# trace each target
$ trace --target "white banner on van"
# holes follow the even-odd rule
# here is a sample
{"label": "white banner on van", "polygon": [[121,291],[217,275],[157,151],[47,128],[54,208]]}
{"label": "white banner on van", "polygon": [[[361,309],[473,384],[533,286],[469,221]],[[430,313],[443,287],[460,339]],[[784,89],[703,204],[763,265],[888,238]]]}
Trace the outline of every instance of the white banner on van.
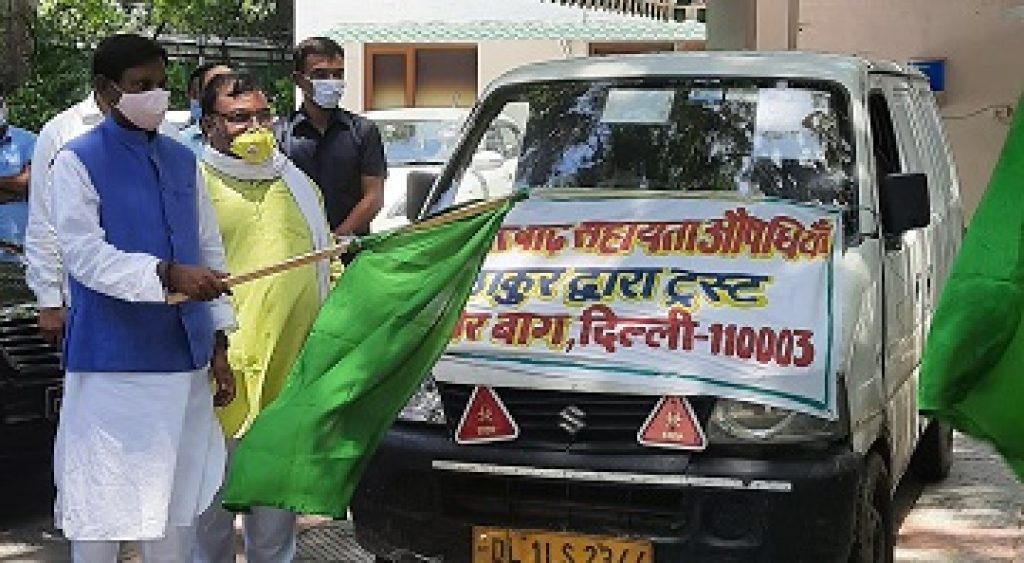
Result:
{"label": "white banner on van", "polygon": [[840,229],[839,214],[816,207],[777,202],[698,199],[617,199],[562,201],[533,198],[517,205],[507,217],[486,260],[449,347],[434,371],[438,381],[499,386],[655,395],[714,395],[772,405],[830,418],[836,417],[834,337],[837,327],[834,272]]}

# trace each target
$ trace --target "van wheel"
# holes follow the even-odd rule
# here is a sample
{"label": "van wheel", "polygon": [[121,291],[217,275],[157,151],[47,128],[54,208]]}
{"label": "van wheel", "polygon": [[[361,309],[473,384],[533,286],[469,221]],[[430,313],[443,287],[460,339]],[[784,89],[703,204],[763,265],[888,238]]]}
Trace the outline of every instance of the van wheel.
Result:
{"label": "van wheel", "polygon": [[932,420],[922,435],[913,457],[911,468],[914,474],[922,481],[928,483],[934,483],[944,480],[950,473],[953,460],[953,430],[948,424],[937,420]]}
{"label": "van wheel", "polygon": [[894,540],[893,529],[892,499],[889,473],[881,457],[876,453],[871,453],[867,458],[857,508],[855,534],[852,551],[849,559],[850,563],[891,563],[893,559]]}

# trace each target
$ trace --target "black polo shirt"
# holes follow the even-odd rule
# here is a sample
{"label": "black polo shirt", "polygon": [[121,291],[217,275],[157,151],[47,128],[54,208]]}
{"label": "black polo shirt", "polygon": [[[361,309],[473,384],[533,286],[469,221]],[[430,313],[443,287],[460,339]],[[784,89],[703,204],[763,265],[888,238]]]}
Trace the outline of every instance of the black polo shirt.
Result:
{"label": "black polo shirt", "polygon": [[290,159],[318,185],[323,194],[326,212],[332,230],[336,228],[345,220],[362,197],[361,176],[386,177],[386,163],[384,149],[378,128],[372,121],[342,109],[334,111],[334,119],[322,135],[311,123],[302,108],[286,120],[279,120],[275,126],[275,135],[280,148]]}

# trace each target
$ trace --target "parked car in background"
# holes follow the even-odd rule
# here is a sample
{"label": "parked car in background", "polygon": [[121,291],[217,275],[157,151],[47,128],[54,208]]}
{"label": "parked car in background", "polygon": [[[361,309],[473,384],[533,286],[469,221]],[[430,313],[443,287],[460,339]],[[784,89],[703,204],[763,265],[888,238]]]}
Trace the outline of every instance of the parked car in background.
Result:
{"label": "parked car in background", "polygon": [[23,251],[27,206],[22,200],[0,204],[0,470],[19,467],[29,461],[44,461],[50,458],[60,405],[63,375],[60,366],[60,351],[45,342],[39,333],[34,296],[25,283]]}
{"label": "parked car in background", "polygon": [[[432,181],[446,162],[459,139],[469,110],[461,108],[402,108],[367,112],[366,116],[377,124],[381,134],[388,164],[388,177],[385,183],[383,208],[371,225],[371,231],[378,232],[403,226],[409,223],[407,216],[407,185],[417,179]],[[484,144],[486,150],[479,153],[468,173],[474,177],[469,182],[474,186],[465,193],[472,192],[473,199],[486,199],[511,190],[521,133],[521,129],[514,120],[506,116],[500,116],[494,122]]]}

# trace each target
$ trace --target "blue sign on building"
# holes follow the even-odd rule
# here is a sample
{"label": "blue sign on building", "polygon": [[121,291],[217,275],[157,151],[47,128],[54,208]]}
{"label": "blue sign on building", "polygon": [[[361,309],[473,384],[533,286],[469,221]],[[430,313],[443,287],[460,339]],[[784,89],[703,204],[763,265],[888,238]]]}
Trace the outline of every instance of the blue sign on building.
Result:
{"label": "blue sign on building", "polygon": [[943,92],[945,89],[945,75],[946,59],[920,59],[909,61],[909,64],[922,72],[929,80],[931,90],[934,92]]}

